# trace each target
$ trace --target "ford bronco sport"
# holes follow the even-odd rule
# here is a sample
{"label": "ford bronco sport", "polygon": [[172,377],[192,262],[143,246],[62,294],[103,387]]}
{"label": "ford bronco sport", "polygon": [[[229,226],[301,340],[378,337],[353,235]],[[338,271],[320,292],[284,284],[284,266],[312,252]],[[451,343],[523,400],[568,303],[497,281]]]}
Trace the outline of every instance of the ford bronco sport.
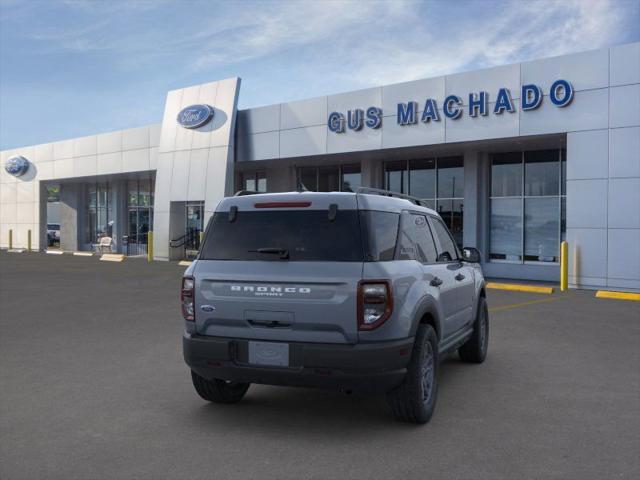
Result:
{"label": "ford bronco sport", "polygon": [[394,414],[400,420],[425,424],[431,418],[436,402],[440,358],[456,350],[464,362],[482,363],[488,346],[488,312],[478,250],[469,247],[460,251],[439,215],[416,199],[373,189],[359,189],[357,193],[318,193],[240,194],[222,200],[208,223],[199,255],[182,278],[181,303],[186,326],[183,340],[184,358],[189,367],[196,392],[205,400],[222,403],[237,403],[246,393],[251,383],[337,388],[346,391],[384,391]]}

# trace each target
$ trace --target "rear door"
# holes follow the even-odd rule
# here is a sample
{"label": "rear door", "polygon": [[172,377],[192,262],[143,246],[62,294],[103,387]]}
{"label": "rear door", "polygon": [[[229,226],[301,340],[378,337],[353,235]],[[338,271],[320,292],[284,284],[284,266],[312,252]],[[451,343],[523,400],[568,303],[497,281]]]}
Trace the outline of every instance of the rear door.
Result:
{"label": "rear door", "polygon": [[430,215],[430,223],[432,232],[435,239],[438,252],[436,263],[443,267],[443,273],[446,272],[447,278],[442,280],[448,283],[447,288],[452,290],[453,294],[448,296],[446,309],[452,312],[450,323],[452,334],[473,321],[474,287],[474,270],[460,261],[458,250],[452,237],[441,219]]}
{"label": "rear door", "polygon": [[313,202],[306,202],[303,208],[288,203],[269,202],[268,207],[215,213],[207,233],[194,273],[196,281],[196,330],[203,335],[265,340],[337,343],[355,343],[357,339],[357,285],[362,276],[363,252],[357,209],[314,207]]}

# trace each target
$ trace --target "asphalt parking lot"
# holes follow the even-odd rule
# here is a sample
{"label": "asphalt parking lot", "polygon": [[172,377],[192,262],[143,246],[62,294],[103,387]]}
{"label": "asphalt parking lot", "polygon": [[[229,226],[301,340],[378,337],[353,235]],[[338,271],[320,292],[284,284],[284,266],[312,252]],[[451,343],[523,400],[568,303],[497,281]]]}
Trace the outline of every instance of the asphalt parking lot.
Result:
{"label": "asphalt parking lot", "polygon": [[640,478],[640,302],[594,299],[593,292],[581,291],[550,295],[490,291],[491,331],[489,357],[483,365],[467,365],[452,357],[443,363],[437,411],[427,426],[414,426],[395,422],[383,399],[318,390],[252,386],[244,400],[235,406],[208,405],[194,393],[181,351],[182,322],[178,307],[179,278],[184,269],[176,264],[129,259],[120,264],[101,262],[94,258],[1,252],[0,257],[0,479],[133,479],[266,478],[283,479],[412,478],[483,479],[557,478],[570,479]]}

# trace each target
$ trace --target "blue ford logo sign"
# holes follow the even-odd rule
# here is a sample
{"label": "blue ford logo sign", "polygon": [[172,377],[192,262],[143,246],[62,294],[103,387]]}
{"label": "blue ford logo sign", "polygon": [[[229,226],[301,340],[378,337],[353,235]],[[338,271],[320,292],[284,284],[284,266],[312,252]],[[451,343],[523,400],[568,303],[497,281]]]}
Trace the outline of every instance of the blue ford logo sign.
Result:
{"label": "blue ford logo sign", "polygon": [[178,112],[177,121],[183,127],[191,129],[200,127],[208,123],[213,118],[214,110],[211,106],[204,104],[199,104],[187,107]]}
{"label": "blue ford logo sign", "polygon": [[24,175],[27,171],[29,167],[29,161],[25,158],[21,156],[15,156],[8,159],[5,164],[5,170],[10,174],[17,177]]}

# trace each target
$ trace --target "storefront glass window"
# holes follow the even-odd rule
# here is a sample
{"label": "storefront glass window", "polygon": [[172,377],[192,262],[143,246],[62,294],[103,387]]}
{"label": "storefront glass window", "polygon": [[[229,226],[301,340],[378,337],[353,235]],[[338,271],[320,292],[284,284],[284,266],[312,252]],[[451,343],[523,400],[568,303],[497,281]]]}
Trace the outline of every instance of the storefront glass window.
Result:
{"label": "storefront glass window", "polygon": [[493,155],[491,171],[491,224],[490,259],[497,261],[528,262],[557,262],[559,255],[559,245],[565,234],[564,210],[565,206],[565,151],[556,149],[499,154]]}
{"label": "storefront glass window", "polygon": [[559,152],[556,150],[541,150],[541,151],[524,152],[525,172],[525,196],[559,196],[560,175]]}
{"label": "storefront glass window", "polygon": [[436,195],[436,159],[425,159],[423,160],[412,160],[410,163],[410,179],[411,183],[410,187],[411,195],[423,199],[435,199]]}
{"label": "storefront glass window", "polygon": [[346,165],[342,167],[341,191],[351,192],[356,191],[358,187],[362,186],[361,173],[359,165]]}
{"label": "storefront glass window", "polygon": [[497,197],[502,197],[521,196],[522,192],[522,155],[520,151],[513,153],[495,154],[492,161],[492,174],[491,183],[492,196]]}
{"label": "storefront glass window", "polygon": [[496,198],[491,200],[490,258],[512,261],[521,261],[522,246],[522,200],[519,198]]}
{"label": "storefront glass window", "polygon": [[361,169],[359,164],[353,164],[349,165],[340,165],[316,167],[302,167],[297,170],[298,180],[298,187],[311,191],[325,192],[338,191],[355,191],[361,184]]}
{"label": "storefront glass window", "polygon": [[464,180],[463,157],[451,157],[449,158],[439,158],[437,162],[438,194],[438,198],[464,198]]}
{"label": "storefront glass window", "polygon": [[266,193],[267,191],[267,185],[266,172],[246,172],[241,175],[241,184],[240,189],[243,190],[255,192]]}
{"label": "storefront glass window", "polygon": [[437,158],[419,159],[407,161],[395,161],[385,163],[385,189],[396,192],[410,195],[419,198],[424,201],[428,207],[438,211],[460,247],[463,241],[463,215],[464,179],[463,156]]}

